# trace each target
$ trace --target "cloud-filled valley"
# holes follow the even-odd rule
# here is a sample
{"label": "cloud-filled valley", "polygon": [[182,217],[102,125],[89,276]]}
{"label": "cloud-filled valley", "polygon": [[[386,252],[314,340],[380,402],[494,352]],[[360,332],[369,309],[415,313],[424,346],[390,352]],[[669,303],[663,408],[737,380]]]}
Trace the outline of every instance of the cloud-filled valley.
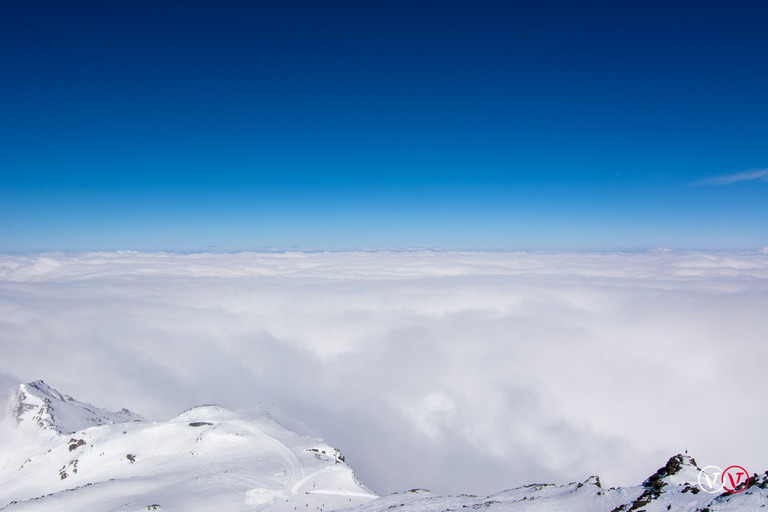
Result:
{"label": "cloud-filled valley", "polygon": [[0,256],[0,381],[4,385],[41,379],[82,400],[113,409],[128,407],[148,418],[167,419],[198,403],[218,403],[235,408],[268,403],[303,421],[343,452],[362,480],[380,493],[424,486],[443,493],[491,492],[535,481],[580,481],[597,472],[608,486],[633,483],[651,473],[659,461],[688,447],[702,464],[739,464],[760,473],[768,455],[748,434],[768,428],[763,396],[768,382],[768,318],[768,254],[658,251],[638,253],[479,253],[427,252],[171,254],[161,253],[59,253]]}

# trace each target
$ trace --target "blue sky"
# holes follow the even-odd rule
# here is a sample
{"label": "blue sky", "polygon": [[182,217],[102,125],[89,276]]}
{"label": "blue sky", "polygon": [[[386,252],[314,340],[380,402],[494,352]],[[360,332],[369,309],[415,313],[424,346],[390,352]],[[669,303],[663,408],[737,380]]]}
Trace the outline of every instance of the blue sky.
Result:
{"label": "blue sky", "polygon": [[[768,245],[768,183],[762,170],[768,167],[768,33],[763,29],[768,7],[764,2],[574,2],[392,1],[380,2],[23,2],[4,6],[0,24],[2,114],[0,118],[0,251],[127,249],[172,251],[439,247],[449,249],[637,249],[659,247],[706,249],[759,249]],[[711,180],[722,175],[744,178]]]}

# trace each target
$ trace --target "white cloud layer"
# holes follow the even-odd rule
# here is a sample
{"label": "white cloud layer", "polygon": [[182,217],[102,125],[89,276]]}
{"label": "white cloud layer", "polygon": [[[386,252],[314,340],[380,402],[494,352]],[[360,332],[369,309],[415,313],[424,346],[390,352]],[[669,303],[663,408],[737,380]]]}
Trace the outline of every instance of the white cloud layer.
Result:
{"label": "white cloud layer", "polygon": [[768,383],[768,253],[682,253],[659,250],[646,253],[450,253],[432,252],[177,254],[129,252],[0,256],[0,384],[43,379],[64,392],[103,407],[130,407],[142,415],[164,420],[195,404],[215,402],[234,408],[269,402],[307,423],[344,451],[358,475],[379,493],[425,486],[439,492],[490,492],[534,481],[568,482],[598,473],[607,485],[635,484],[687,445],[701,463],[721,465],[739,464],[758,473],[768,469],[768,446],[759,439],[768,428],[765,394]]}
{"label": "white cloud layer", "polygon": [[697,184],[704,185],[726,185],[744,181],[751,181],[760,180],[758,181],[768,182],[768,169],[752,169],[752,170],[731,174],[718,176],[704,179],[697,182]]}

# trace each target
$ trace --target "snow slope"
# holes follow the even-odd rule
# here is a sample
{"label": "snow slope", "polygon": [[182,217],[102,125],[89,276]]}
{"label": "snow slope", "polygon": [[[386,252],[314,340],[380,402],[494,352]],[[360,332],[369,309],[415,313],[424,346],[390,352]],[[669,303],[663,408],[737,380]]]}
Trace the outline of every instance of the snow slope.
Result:
{"label": "snow slope", "polygon": [[168,422],[152,423],[129,411],[110,412],[73,399],[39,382],[20,385],[10,400],[0,428],[0,511],[142,511],[146,510],[197,511],[329,512],[346,508],[354,512],[653,512],[768,512],[768,472],[752,475],[749,487],[739,494],[708,494],[697,487],[700,470],[693,458],[677,454],[639,486],[603,489],[598,477],[567,485],[533,484],[487,496],[436,496],[425,490],[414,490],[378,498],[355,478],[340,452],[316,438],[298,434],[279,425],[263,407],[238,413],[217,405],[205,405],[189,409]]}
{"label": "snow slope", "polygon": [[130,421],[144,421],[142,417],[133,413],[127,409],[116,412],[107,411],[79,401],[67,395],[63,395],[42,381],[38,381],[25,384],[21,384],[12,395],[10,413],[18,423],[33,423],[42,428],[52,430],[62,434],[72,433],[93,426],[122,423]]}
{"label": "snow slope", "polygon": [[429,491],[417,490],[387,496],[358,507],[355,512],[470,512],[476,511],[503,512],[673,512],[713,512],[724,511],[757,512],[768,509],[768,472],[753,480],[750,487],[740,494],[708,494],[697,489],[699,469],[693,459],[682,455],[676,455],[641,485],[632,487],[603,489],[598,478],[593,476],[584,482],[559,486],[548,484],[533,484],[484,497],[464,495],[453,497],[433,496]]}
{"label": "snow slope", "polygon": [[0,510],[18,511],[70,510],[118,511],[163,510],[195,511],[204,510],[320,511],[353,507],[376,497],[358,482],[339,451],[314,438],[300,436],[280,426],[261,408],[239,414],[216,405],[195,407],[165,423],[150,423],[127,411],[113,413],[77,401],[59,393],[41,382],[20,385],[9,405],[2,431],[0,469]]}

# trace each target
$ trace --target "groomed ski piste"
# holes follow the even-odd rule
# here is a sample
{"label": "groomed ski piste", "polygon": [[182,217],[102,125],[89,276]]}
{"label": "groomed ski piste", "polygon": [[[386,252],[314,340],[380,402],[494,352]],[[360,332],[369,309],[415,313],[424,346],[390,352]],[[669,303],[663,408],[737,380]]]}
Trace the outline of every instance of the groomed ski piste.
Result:
{"label": "groomed ski piste", "polygon": [[675,455],[640,485],[605,489],[595,475],[585,481],[563,485],[531,484],[487,496],[437,496],[420,488],[379,498],[357,480],[340,451],[313,437],[299,435],[276,422],[265,408],[234,412],[217,405],[203,405],[188,410],[168,422],[150,422],[126,409],[112,413],[62,394],[41,381],[20,385],[12,396],[0,424],[0,511],[71,511],[124,512],[152,510],[197,511],[327,512],[354,508],[354,512],[604,512],[751,512],[768,511],[768,472],[750,475],[749,485],[738,493],[719,492],[710,494],[697,487],[700,469],[695,460],[687,455]]}
{"label": "groomed ski piste", "polygon": [[152,423],[130,412],[111,413],[61,394],[39,381],[19,386],[8,408],[1,432],[4,439],[0,465],[0,510],[80,510],[109,511],[156,510],[260,510],[268,512],[340,510],[368,502],[376,497],[356,479],[340,452],[317,439],[299,435],[282,427],[262,407],[239,413],[217,405],[205,405],[189,409],[168,422]]}

